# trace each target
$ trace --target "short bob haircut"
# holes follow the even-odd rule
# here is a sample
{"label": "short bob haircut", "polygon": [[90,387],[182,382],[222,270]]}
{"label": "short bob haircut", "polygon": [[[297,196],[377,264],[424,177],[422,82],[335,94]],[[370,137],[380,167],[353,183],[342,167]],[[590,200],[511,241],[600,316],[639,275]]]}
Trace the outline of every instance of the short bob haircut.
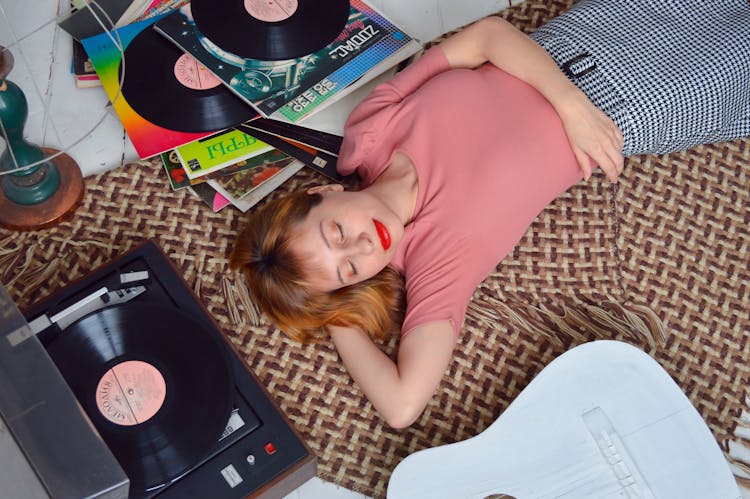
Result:
{"label": "short bob haircut", "polygon": [[373,338],[381,339],[402,326],[405,307],[404,279],[392,268],[387,267],[368,280],[329,292],[313,292],[307,284],[306,264],[294,251],[294,232],[296,225],[303,221],[311,209],[322,201],[322,194],[299,191],[266,204],[252,215],[236,239],[229,260],[230,267],[241,272],[260,310],[290,337],[304,343],[315,342],[327,337],[326,325],[360,328]]}

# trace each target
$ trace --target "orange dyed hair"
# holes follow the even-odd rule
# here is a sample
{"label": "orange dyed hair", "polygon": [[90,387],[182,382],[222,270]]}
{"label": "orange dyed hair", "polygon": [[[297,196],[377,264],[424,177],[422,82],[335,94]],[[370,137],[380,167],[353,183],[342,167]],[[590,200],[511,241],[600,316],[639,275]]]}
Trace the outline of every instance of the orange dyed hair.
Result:
{"label": "orange dyed hair", "polygon": [[401,327],[405,306],[405,296],[403,278],[389,266],[368,280],[330,292],[313,292],[307,284],[306,264],[294,251],[292,233],[296,225],[303,221],[311,209],[322,201],[322,196],[301,191],[268,203],[252,215],[235,241],[229,260],[230,268],[241,271],[259,308],[273,320],[276,325],[292,338],[303,343],[315,342],[327,337],[326,325],[357,327],[375,338],[383,338],[389,333]]}

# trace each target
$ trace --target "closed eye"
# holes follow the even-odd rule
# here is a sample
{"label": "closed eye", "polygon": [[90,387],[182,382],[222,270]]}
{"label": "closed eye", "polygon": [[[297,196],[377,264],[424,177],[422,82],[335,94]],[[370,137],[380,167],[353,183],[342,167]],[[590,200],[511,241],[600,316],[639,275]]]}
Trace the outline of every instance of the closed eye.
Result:
{"label": "closed eye", "polygon": [[352,274],[356,276],[358,273],[357,269],[353,262],[350,260],[348,261]]}
{"label": "closed eye", "polygon": [[343,242],[344,240],[344,235],[342,226],[338,223],[335,223],[336,227],[338,230],[339,234],[339,238],[340,242]]}

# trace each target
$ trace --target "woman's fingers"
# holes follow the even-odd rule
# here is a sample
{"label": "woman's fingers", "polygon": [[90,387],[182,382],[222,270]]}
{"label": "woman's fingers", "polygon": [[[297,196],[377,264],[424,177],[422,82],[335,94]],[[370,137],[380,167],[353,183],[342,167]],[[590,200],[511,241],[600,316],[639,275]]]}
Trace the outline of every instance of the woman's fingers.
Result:
{"label": "woman's fingers", "polygon": [[577,98],[572,98],[565,106],[558,108],[564,127],[577,162],[585,179],[589,179],[595,166],[599,166],[611,181],[615,182],[622,172],[624,164],[624,159],[622,155],[623,143],[622,133],[612,119],[592,104],[583,93],[579,93]]}
{"label": "woman's fingers", "polygon": [[617,150],[622,152],[624,145],[624,138],[619,128],[613,121],[612,125],[614,129],[615,138],[614,138]]}
{"label": "woman's fingers", "polygon": [[612,148],[608,148],[603,156],[603,159],[599,163],[600,168],[602,169],[609,180],[616,183],[618,177],[622,172],[624,160],[620,153]]}
{"label": "woman's fingers", "polygon": [[605,131],[605,135],[599,143],[596,159],[597,163],[604,172],[610,181],[616,182],[624,167],[624,158],[622,154],[623,138],[619,129],[612,120],[606,117],[606,121],[603,125]]}
{"label": "woman's fingers", "polygon": [[596,142],[586,149],[578,147],[573,148],[576,159],[583,174],[584,179],[588,180],[591,176],[594,165],[598,165],[602,170],[610,181],[615,182],[623,170],[624,164],[624,158],[621,152],[621,146],[613,139],[608,141]]}
{"label": "woman's fingers", "polygon": [[616,182],[618,177],[621,173],[623,168],[624,160],[619,150],[615,148],[617,146],[613,145],[606,149],[606,158],[604,162],[600,164],[601,167],[604,171],[610,181]]}
{"label": "woman's fingers", "polygon": [[574,147],[573,150],[575,156],[583,175],[584,180],[587,180],[591,177],[593,169],[589,156],[582,150],[577,147]]}

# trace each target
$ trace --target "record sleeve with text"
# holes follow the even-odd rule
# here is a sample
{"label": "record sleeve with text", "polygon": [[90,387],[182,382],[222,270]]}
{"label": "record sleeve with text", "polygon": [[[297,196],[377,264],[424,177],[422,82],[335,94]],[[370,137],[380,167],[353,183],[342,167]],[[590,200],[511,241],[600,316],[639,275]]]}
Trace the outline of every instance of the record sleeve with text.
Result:
{"label": "record sleeve with text", "polygon": [[[421,47],[420,43],[394,25],[381,14],[361,0],[351,0],[349,17],[342,32],[326,47],[296,59],[270,61],[244,58],[223,50],[211,41],[209,35],[200,32],[193,21],[189,4],[156,22],[155,29],[194,57],[228,86],[233,92],[252,106],[262,115],[295,123],[329,105],[383,72],[416,53]],[[236,32],[238,39],[244,35]]]}
{"label": "record sleeve with text", "polygon": [[185,167],[185,172],[188,178],[193,180],[205,175],[222,169],[239,161],[262,155],[273,150],[273,147],[253,137],[235,129],[229,129],[211,136],[176,147],[175,151],[179,160]]}
{"label": "record sleeve with text", "polygon": [[171,188],[176,191],[190,186],[205,182],[210,179],[225,176],[230,176],[245,170],[249,170],[259,168],[271,163],[275,163],[281,161],[291,156],[277,149],[273,149],[269,151],[253,157],[240,159],[230,165],[194,179],[188,177],[186,171],[187,167],[180,162],[176,149],[169,151],[162,153],[160,157],[165,169],[165,173],[170,183]]}

